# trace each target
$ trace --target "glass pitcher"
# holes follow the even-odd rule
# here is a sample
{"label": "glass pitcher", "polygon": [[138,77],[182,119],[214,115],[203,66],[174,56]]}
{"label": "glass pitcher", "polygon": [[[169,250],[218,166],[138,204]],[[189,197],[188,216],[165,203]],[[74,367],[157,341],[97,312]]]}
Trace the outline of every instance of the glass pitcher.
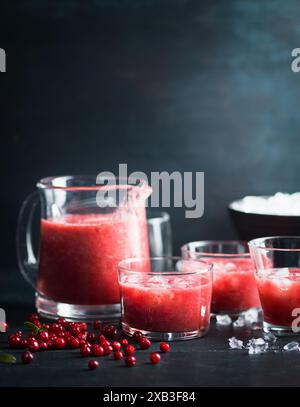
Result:
{"label": "glass pitcher", "polygon": [[[44,178],[37,183],[37,191],[28,196],[22,206],[19,216],[17,235],[17,251],[19,267],[24,277],[36,289],[36,308],[40,315],[49,318],[64,317],[70,319],[94,319],[111,320],[120,317],[120,292],[118,280],[118,263],[125,258],[149,256],[149,249],[145,203],[151,192],[151,188],[144,180],[137,180],[136,185],[128,185],[125,179],[114,179],[104,184],[94,176],[62,176]],[[35,209],[40,202],[41,208],[39,254],[35,255],[32,242],[32,222]]]}

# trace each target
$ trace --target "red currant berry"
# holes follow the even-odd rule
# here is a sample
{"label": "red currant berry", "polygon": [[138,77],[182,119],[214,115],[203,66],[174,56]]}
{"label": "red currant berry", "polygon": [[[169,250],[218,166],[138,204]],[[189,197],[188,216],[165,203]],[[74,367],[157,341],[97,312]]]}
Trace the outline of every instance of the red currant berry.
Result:
{"label": "red currant berry", "polygon": [[133,356],[128,356],[125,358],[125,362],[126,366],[131,367],[133,367],[136,363],[136,358]]}
{"label": "red currant berry", "polygon": [[86,323],[85,322],[81,322],[83,323],[80,323],[80,328],[81,332],[86,332],[88,328]]}
{"label": "red currant berry", "polygon": [[98,361],[94,360],[90,360],[88,363],[88,366],[89,370],[96,370],[99,366],[99,365]]}
{"label": "red currant berry", "polygon": [[126,348],[129,344],[128,340],[126,339],[121,339],[120,341],[122,348]]}
{"label": "red currant berry", "polygon": [[46,329],[48,331],[50,327],[50,325],[48,324],[44,324],[45,331]]}
{"label": "red currant berry", "polygon": [[101,337],[101,341],[100,339],[99,344],[103,347],[107,347],[111,345],[111,343],[107,340],[104,338],[103,340]]}
{"label": "red currant berry", "polygon": [[23,336],[23,332],[21,331],[17,331],[17,333],[16,331],[14,335],[19,337],[22,338]]}
{"label": "red currant berry", "polygon": [[37,328],[41,328],[42,325],[40,321],[39,320],[35,320],[34,322],[33,320],[33,323]]}
{"label": "red currant berry", "polygon": [[96,320],[98,321],[94,321],[93,324],[93,328],[96,330],[100,330],[102,325],[101,322],[102,321]]}
{"label": "red currant berry", "polygon": [[84,332],[80,332],[76,335],[74,336],[76,337],[80,340],[86,340],[87,338],[87,334]]}
{"label": "red currant berry", "polygon": [[19,336],[11,335],[9,339],[9,344],[11,348],[20,348],[22,343],[22,339]]}
{"label": "red currant berry", "polygon": [[135,331],[132,337],[135,342],[138,343],[140,342],[143,337],[143,336],[142,332],[138,331]]}
{"label": "red currant berry", "polygon": [[21,341],[19,347],[24,349],[28,347],[28,340],[26,339],[21,338]]}
{"label": "red currant berry", "polygon": [[114,359],[117,360],[121,360],[123,357],[123,353],[120,351],[115,351],[114,354]]}
{"label": "red currant berry", "polygon": [[54,340],[53,344],[54,348],[58,350],[65,348],[65,342],[64,338],[60,337],[58,337]]}
{"label": "red currant berry", "polygon": [[37,337],[37,339],[41,341],[46,342],[49,340],[49,333],[46,331],[43,331],[39,332],[39,333]]}
{"label": "red currant berry", "polygon": [[119,351],[121,348],[121,343],[116,341],[113,341],[111,345],[114,350],[115,351]]}
{"label": "red currant berry", "polygon": [[22,363],[25,364],[29,364],[33,361],[34,357],[32,353],[28,351],[24,352],[23,352],[21,357],[22,359]]}
{"label": "red currant berry", "polygon": [[48,349],[48,345],[47,342],[39,342],[39,351],[46,351]]}
{"label": "red currant berry", "polygon": [[92,346],[87,342],[85,341],[87,340],[82,340],[84,339],[80,340],[79,341],[79,346],[80,348],[88,346],[86,347],[88,347]]}
{"label": "red currant berry", "polygon": [[170,345],[168,343],[164,342],[163,341],[160,345],[160,348],[161,352],[166,353],[170,351]]}
{"label": "red currant berry", "polygon": [[110,325],[107,325],[102,328],[102,334],[107,338],[114,338],[115,334],[116,336],[117,330],[114,326]]}
{"label": "red currant berry", "polygon": [[93,355],[99,357],[99,356],[103,356],[105,352],[103,347],[99,345],[96,344],[92,346],[92,351]]}
{"label": "red currant berry", "polygon": [[147,349],[151,346],[151,341],[147,338],[145,337],[141,339],[140,344],[140,348],[144,350]]}
{"label": "red currant berry", "polygon": [[152,352],[150,355],[150,361],[152,364],[156,364],[160,362],[161,357],[160,357],[159,353],[155,352]]}
{"label": "red currant berry", "polygon": [[130,356],[134,354],[135,352],[135,347],[132,345],[128,345],[124,350],[126,356]]}
{"label": "red currant berry", "polygon": [[39,319],[39,317],[37,313],[33,313],[31,314],[27,317],[27,321],[33,322]]}
{"label": "red currant berry", "polygon": [[38,341],[32,338],[31,338],[29,339],[28,340],[28,349],[32,352],[37,352],[39,349],[39,345]]}
{"label": "red currant berry", "polygon": [[95,333],[91,332],[89,332],[86,337],[86,340],[90,343],[92,344],[96,342],[97,341],[97,337]]}
{"label": "red currant berry", "polygon": [[79,325],[75,324],[71,326],[69,330],[70,334],[75,337],[78,337],[79,334],[81,334],[81,329]]}
{"label": "red currant berry", "polygon": [[64,336],[66,346],[70,346],[72,340],[75,339],[70,333],[66,332],[65,331],[63,338]]}
{"label": "red currant berry", "polygon": [[91,346],[85,346],[81,348],[80,351],[82,357],[87,357],[91,355],[92,351],[90,347]]}
{"label": "red currant berry", "polygon": [[110,354],[114,351],[113,350],[112,346],[107,346],[103,348],[104,350],[104,354],[105,356]]}
{"label": "red currant berry", "polygon": [[66,322],[65,318],[61,317],[57,319],[57,323],[63,326],[64,327],[66,323]]}
{"label": "red currant berry", "polygon": [[80,343],[79,339],[71,337],[69,345],[70,345],[71,349],[76,349],[80,347]]}
{"label": "red currant berry", "polygon": [[54,334],[59,336],[60,334],[61,333],[62,333],[64,329],[63,329],[62,325],[55,323],[53,323],[51,324],[49,329],[51,333],[55,333]]}

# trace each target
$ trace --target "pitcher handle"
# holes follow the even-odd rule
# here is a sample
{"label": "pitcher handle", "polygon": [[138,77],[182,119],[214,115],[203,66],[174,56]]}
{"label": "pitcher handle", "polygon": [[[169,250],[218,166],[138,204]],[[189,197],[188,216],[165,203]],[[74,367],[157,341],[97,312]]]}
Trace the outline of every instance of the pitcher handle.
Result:
{"label": "pitcher handle", "polygon": [[25,279],[31,286],[35,288],[36,284],[36,280],[38,269],[38,261],[34,253],[32,242],[32,224],[33,216],[37,206],[40,201],[39,196],[39,192],[35,191],[28,196],[23,203],[19,213],[16,238],[17,254],[18,263],[21,273]]}

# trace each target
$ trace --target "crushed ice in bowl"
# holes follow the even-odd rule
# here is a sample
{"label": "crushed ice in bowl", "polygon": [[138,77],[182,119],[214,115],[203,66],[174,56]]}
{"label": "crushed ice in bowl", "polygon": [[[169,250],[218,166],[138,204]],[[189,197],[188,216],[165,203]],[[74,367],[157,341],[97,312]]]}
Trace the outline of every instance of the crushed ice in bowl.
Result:
{"label": "crushed ice in bowl", "polygon": [[272,196],[247,196],[240,200],[236,201],[231,204],[232,209],[246,213],[252,213],[269,215],[290,216],[300,216],[300,192],[298,192],[291,194],[279,192]]}

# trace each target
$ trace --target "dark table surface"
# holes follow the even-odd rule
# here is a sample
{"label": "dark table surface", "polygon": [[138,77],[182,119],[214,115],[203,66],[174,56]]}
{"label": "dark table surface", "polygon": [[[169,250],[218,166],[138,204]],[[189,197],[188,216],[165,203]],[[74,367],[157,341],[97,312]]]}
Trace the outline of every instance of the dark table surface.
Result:
{"label": "dark table surface", "polygon": [[[30,365],[23,365],[19,363],[12,365],[0,364],[0,386],[151,386],[300,386],[300,355],[295,352],[268,353],[261,355],[248,355],[246,351],[229,349],[228,338],[234,336],[243,339],[262,336],[260,331],[251,332],[242,327],[238,329],[217,327],[213,322],[210,331],[205,337],[188,341],[171,343],[172,351],[168,354],[163,355],[161,363],[157,365],[150,365],[147,360],[149,351],[137,351],[137,365],[133,368],[126,368],[122,362],[113,361],[110,357],[100,358],[100,368],[92,372],[87,370],[87,359],[80,357],[78,350],[51,351],[36,354],[34,362]],[[34,297],[33,293],[17,270],[0,270],[0,307],[5,309],[10,327],[10,331],[21,328],[24,320],[29,313],[34,312]],[[17,355],[18,359],[21,351],[7,349],[7,334],[0,334],[0,351],[8,351]],[[292,339],[285,338],[277,340],[281,347]],[[153,350],[157,349],[159,344],[153,344]]]}

